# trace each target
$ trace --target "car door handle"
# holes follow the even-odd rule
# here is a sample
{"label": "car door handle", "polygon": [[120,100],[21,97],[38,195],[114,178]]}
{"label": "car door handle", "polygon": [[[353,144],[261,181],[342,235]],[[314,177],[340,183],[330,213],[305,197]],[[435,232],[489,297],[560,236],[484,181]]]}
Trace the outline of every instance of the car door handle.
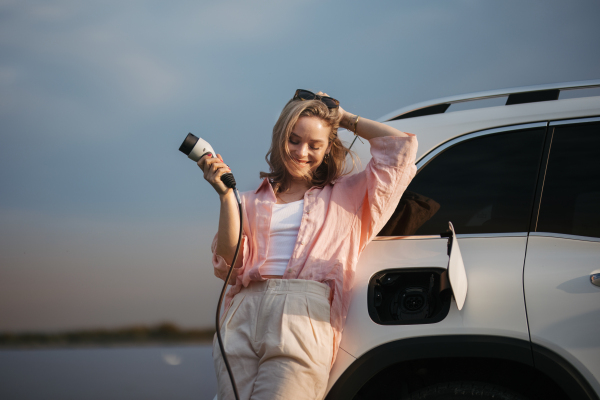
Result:
{"label": "car door handle", "polygon": [[590,280],[593,285],[600,287],[600,273],[590,274]]}

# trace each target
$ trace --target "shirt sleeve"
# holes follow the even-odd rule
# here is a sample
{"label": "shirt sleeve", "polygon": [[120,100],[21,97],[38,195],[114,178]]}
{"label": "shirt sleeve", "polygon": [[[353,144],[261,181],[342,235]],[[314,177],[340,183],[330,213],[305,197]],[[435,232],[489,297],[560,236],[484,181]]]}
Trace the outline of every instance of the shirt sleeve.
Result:
{"label": "shirt sleeve", "polygon": [[384,226],[393,213],[399,202],[402,195],[417,172],[415,162],[418,143],[415,134],[400,137],[394,136],[379,137],[369,140],[372,157],[364,171],[355,176],[361,182],[356,185],[360,189],[356,195],[360,198],[358,209],[361,225],[361,251]]}
{"label": "shirt sleeve", "polygon": [[[215,276],[223,280],[225,280],[229,271],[230,267],[226,262],[222,256],[216,254],[216,250],[218,238],[218,231],[213,240],[211,247],[212,256],[212,260],[214,271]],[[235,284],[237,276],[241,274],[244,268],[243,257],[244,259],[244,250],[246,246],[247,237],[244,233],[242,236],[242,242],[238,256],[237,267],[235,267],[230,278],[229,283],[231,285]]]}
{"label": "shirt sleeve", "polygon": [[[242,275],[248,261],[249,253],[249,238],[248,219],[246,213],[246,198],[245,193],[241,193],[241,199],[244,204],[243,211],[244,211],[243,218],[243,226],[242,241],[235,267],[232,272],[229,282],[230,285],[235,285],[237,277]],[[211,245],[212,261],[215,276],[223,280],[225,280],[229,271],[230,267],[222,256],[218,255],[216,252],[218,240],[218,231],[215,235]]]}

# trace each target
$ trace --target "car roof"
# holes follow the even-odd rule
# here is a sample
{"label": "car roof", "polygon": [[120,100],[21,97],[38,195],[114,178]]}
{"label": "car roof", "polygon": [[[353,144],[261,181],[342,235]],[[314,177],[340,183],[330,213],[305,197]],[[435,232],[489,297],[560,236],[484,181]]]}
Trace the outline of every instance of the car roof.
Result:
{"label": "car roof", "polygon": [[[583,97],[560,100],[539,100],[547,93],[558,98],[558,91],[600,87],[600,80],[588,81],[505,89],[451,97],[419,103],[413,106],[405,107],[383,117],[379,120],[402,131],[416,134],[419,144],[417,160],[434,148],[447,141],[465,134],[500,127],[537,122],[552,121],[576,118],[600,116],[600,96]],[[452,112],[445,112],[448,107],[439,114],[439,107],[434,114],[410,117],[414,111],[438,107],[442,104],[462,103],[469,101],[503,97],[510,99],[518,96],[531,98],[533,93],[533,102],[526,102],[519,104],[503,105]],[[370,157],[368,142],[357,140],[352,149],[359,157],[362,165],[359,170],[363,169]],[[351,137],[341,137],[347,140]]]}

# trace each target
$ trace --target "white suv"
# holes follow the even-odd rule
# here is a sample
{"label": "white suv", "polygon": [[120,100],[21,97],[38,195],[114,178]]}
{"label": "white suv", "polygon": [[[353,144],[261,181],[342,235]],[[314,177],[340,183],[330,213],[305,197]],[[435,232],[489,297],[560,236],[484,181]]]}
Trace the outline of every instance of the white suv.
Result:
{"label": "white suv", "polygon": [[[448,98],[420,104],[400,110],[383,118],[389,125],[417,135],[419,141],[418,172],[389,222],[363,253],[358,264],[351,302],[338,357],[331,372],[327,399],[600,399],[600,80],[495,91]],[[447,273],[449,254],[457,260],[448,271],[460,274],[462,260],[465,276],[448,286]],[[368,160],[368,142],[354,147],[365,165]],[[453,224],[457,236],[448,233],[449,221]]]}

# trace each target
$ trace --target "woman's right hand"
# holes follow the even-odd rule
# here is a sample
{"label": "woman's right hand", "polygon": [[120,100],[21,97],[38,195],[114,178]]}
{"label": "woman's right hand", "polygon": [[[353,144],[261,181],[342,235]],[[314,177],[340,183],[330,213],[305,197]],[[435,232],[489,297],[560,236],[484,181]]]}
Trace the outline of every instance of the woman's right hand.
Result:
{"label": "woman's right hand", "polygon": [[210,183],[220,196],[226,195],[230,189],[221,181],[220,177],[226,173],[231,172],[230,168],[224,163],[220,154],[217,154],[217,158],[212,158],[212,155],[208,154],[200,159],[197,164],[204,173],[204,179]]}

